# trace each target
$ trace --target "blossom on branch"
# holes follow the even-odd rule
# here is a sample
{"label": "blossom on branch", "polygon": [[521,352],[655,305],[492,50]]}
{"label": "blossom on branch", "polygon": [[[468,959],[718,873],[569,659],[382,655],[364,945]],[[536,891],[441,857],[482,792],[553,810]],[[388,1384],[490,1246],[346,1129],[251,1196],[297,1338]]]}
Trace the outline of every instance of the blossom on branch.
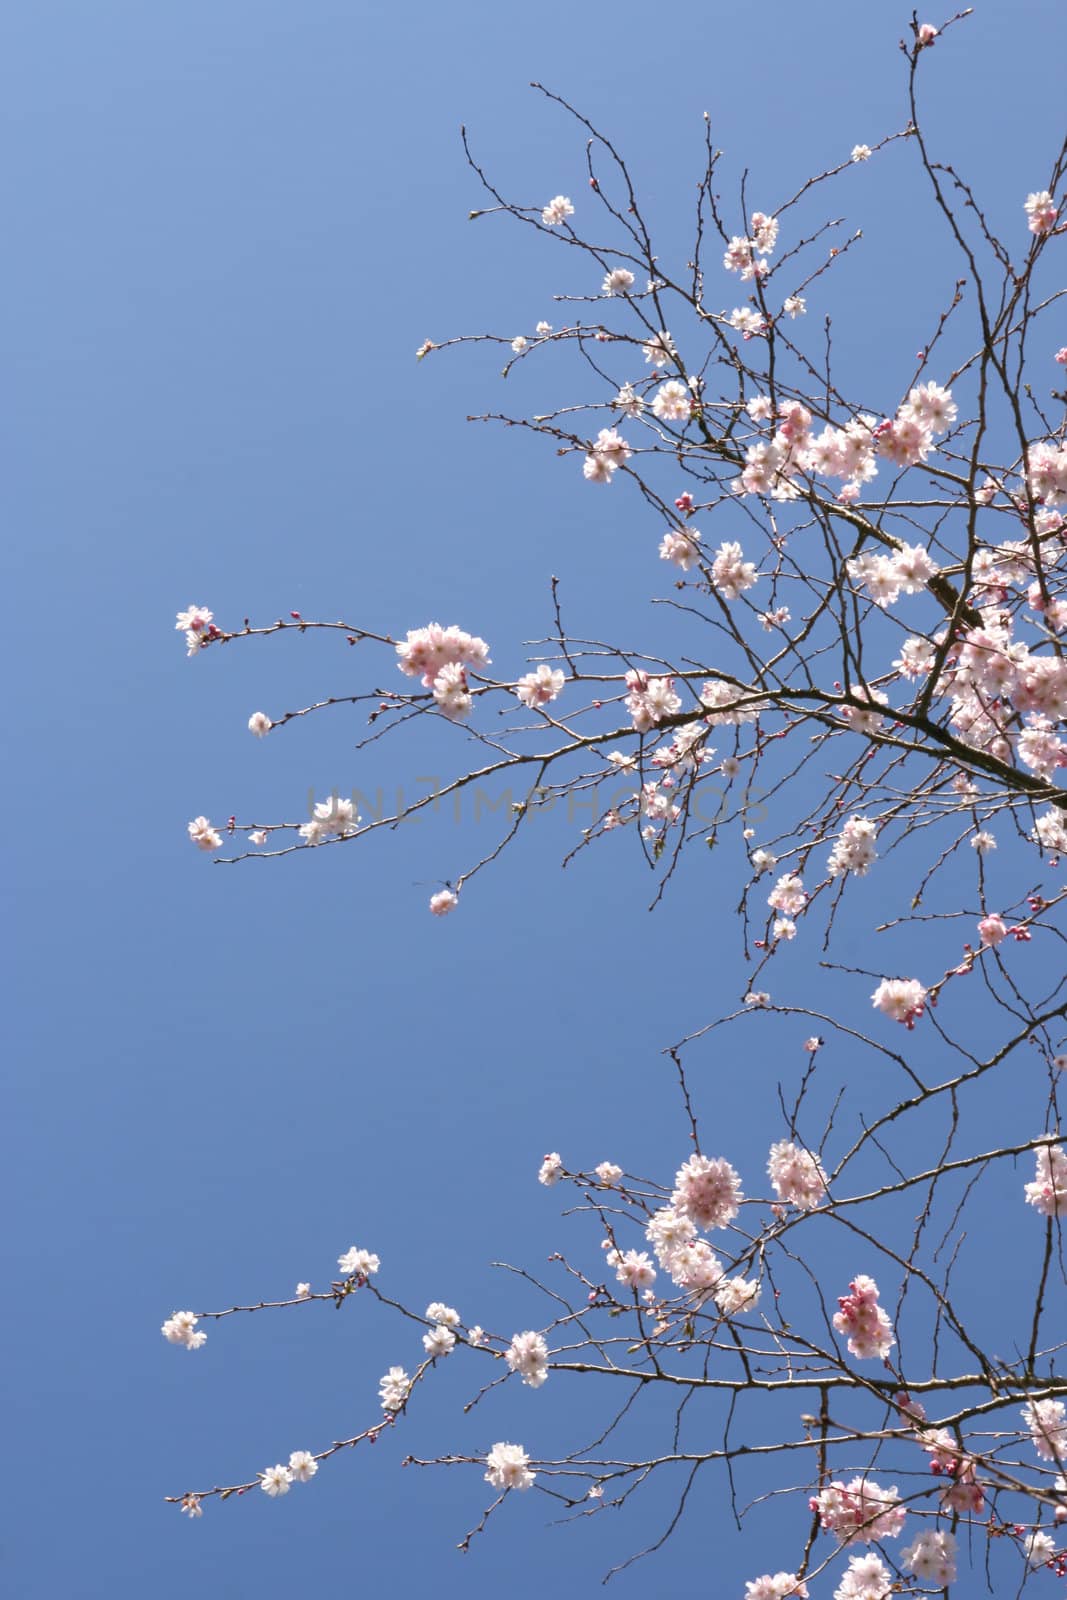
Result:
{"label": "blossom on branch", "polygon": [[484,1478],[495,1488],[503,1490],[517,1489],[521,1491],[529,1488],[534,1482],[536,1474],[529,1467],[529,1457],[521,1446],[499,1441],[492,1448],[486,1458],[487,1471]]}

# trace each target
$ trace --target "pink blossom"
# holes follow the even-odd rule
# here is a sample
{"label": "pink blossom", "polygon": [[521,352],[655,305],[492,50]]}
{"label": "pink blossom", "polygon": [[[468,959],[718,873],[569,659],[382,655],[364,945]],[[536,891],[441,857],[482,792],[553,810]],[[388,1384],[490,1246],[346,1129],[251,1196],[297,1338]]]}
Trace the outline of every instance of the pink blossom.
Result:
{"label": "pink blossom", "polygon": [[930,1530],[919,1535],[908,1548],[903,1551],[900,1558],[902,1565],[922,1582],[942,1589],[956,1580],[956,1540],[951,1533],[941,1530]]}
{"label": "pink blossom", "polygon": [[879,1303],[879,1293],[876,1282],[868,1275],[858,1275],[850,1284],[850,1294],[839,1298],[839,1310],[832,1318],[834,1329],[847,1336],[847,1346],[850,1353],[861,1359],[886,1358],[890,1350],[896,1344],[889,1317]]}
{"label": "pink blossom", "polygon": [[450,665],[465,664],[479,667],[490,663],[489,648],[485,641],[465,632],[454,625],[444,628],[439,624],[431,623],[424,628],[409,631],[405,640],[396,646],[399,668],[406,676],[419,676],[425,687],[432,688],[443,667]]}
{"label": "pink blossom", "polygon": [[1036,1163],[1035,1181],[1025,1184],[1026,1200],[1042,1215],[1049,1217],[1067,1214],[1067,1155],[1061,1145],[1043,1145],[1035,1151]]}
{"label": "pink blossom", "polygon": [[543,1161],[538,1173],[538,1180],[544,1187],[553,1186],[563,1175],[563,1165],[561,1155],[557,1152],[545,1153]]}
{"label": "pink blossom", "polygon": [[204,851],[212,851],[221,848],[222,842],[221,836],[211,825],[209,819],[200,815],[188,824],[188,833],[191,840],[200,849]]}
{"label": "pink blossom", "polygon": [[583,465],[583,474],[587,481],[606,484],[611,482],[618,467],[629,459],[632,452],[623,437],[614,429],[601,429],[590,448]]}
{"label": "pink blossom", "polygon": [[688,571],[699,556],[698,535],[695,529],[684,530],[668,530],[664,535],[659,547],[660,558],[671,562],[684,571]]}
{"label": "pink blossom", "polygon": [[1022,1408],[1022,1415],[1030,1431],[1035,1450],[1041,1459],[1062,1462],[1067,1458],[1067,1409],[1062,1402],[1054,1400],[1038,1400],[1029,1403]]}
{"label": "pink blossom", "polygon": [[995,948],[1008,936],[1008,928],[1000,914],[988,914],[978,922],[977,927],[982,946]]}
{"label": "pink blossom", "polygon": [[801,879],[794,874],[787,874],[780,877],[767,898],[767,902],[770,907],[788,916],[794,916],[803,910],[808,898]]}
{"label": "pink blossom", "polygon": [[899,1534],[906,1518],[906,1509],[900,1502],[895,1486],[887,1491],[871,1480],[855,1476],[847,1485],[837,1480],[810,1500],[811,1509],[817,1512],[823,1529],[835,1533],[842,1544],[869,1543]]}
{"label": "pink blossom", "polygon": [[675,1210],[684,1213],[699,1227],[705,1229],[723,1227],[737,1215],[743,1197],[737,1172],[725,1158],[711,1159],[698,1154],[690,1157],[676,1173],[672,1204]]}
{"label": "pink blossom", "polygon": [[827,1196],[827,1185],[825,1173],[818,1159],[814,1154],[791,1142],[779,1141],[772,1145],[768,1162],[768,1173],[779,1201],[806,1210],[816,1208]]}
{"label": "pink blossom", "polygon": [[444,916],[455,910],[458,905],[458,895],[452,890],[447,887],[431,895],[429,902],[429,909],[434,916]]}
{"label": "pink blossom", "polygon": [[629,691],[625,703],[636,731],[645,732],[665,718],[675,715],[681,708],[681,699],[674,691],[674,679],[669,677],[650,677],[640,670],[634,669],[626,672],[625,681]]}
{"label": "pink blossom", "polygon": [[842,1575],[840,1584],[834,1592],[833,1600],[887,1600],[893,1590],[893,1579],[889,1570],[875,1554],[851,1557],[848,1567]]}
{"label": "pink blossom", "polygon": [[687,386],[676,380],[669,380],[660,386],[652,400],[652,411],[658,420],[665,421],[686,422],[690,418],[692,406],[692,395]]}
{"label": "pink blossom", "polygon": [[655,1279],[656,1272],[647,1253],[631,1249],[622,1253],[614,1252],[614,1259],[608,1257],[609,1264],[615,1266],[617,1279],[621,1283],[635,1290],[641,1290],[651,1286]]}
{"label": "pink blossom", "polygon": [[532,1486],[536,1475],[529,1467],[529,1457],[521,1446],[505,1442],[497,1442],[492,1448],[486,1458],[485,1480],[497,1489],[506,1491],[512,1489],[523,1491]]}
{"label": "pink blossom", "polygon": [[453,720],[459,720],[469,715],[473,704],[465,668],[456,662],[442,667],[433,682],[433,698],[443,714]]}
{"label": "pink blossom", "polygon": [[511,1372],[520,1374],[523,1384],[533,1387],[540,1387],[546,1381],[548,1374],[548,1353],[546,1344],[541,1335],[531,1330],[514,1335],[504,1357]]}
{"label": "pink blossom", "polygon": [[1028,217],[1028,228],[1036,237],[1049,233],[1055,225],[1058,209],[1049,191],[1045,190],[1030,193],[1023,206]]}
{"label": "pink blossom", "polygon": [[923,1014],[928,992],[917,979],[898,979],[883,979],[871,996],[874,1007],[893,1019],[904,1024],[910,1029]]}
{"label": "pink blossom", "polygon": [[565,680],[563,670],[553,669],[543,662],[536,670],[519,678],[514,691],[517,698],[528,708],[538,708],[550,703],[560,694]]}
{"label": "pink blossom", "polygon": [[809,1592],[806,1584],[792,1572],[779,1572],[773,1575],[764,1575],[754,1580],[746,1581],[746,1588],[744,1600],[794,1600],[807,1600]]}
{"label": "pink blossom", "polygon": [[569,198],[562,195],[558,195],[549,201],[542,211],[541,215],[543,224],[548,227],[558,226],[565,222],[568,217],[574,214],[574,207]]}
{"label": "pink blossom", "polygon": [[724,542],[720,547],[712,563],[711,573],[713,582],[721,594],[728,599],[735,599],[757,582],[758,576],[755,564],[744,560],[742,548],[738,542]]}

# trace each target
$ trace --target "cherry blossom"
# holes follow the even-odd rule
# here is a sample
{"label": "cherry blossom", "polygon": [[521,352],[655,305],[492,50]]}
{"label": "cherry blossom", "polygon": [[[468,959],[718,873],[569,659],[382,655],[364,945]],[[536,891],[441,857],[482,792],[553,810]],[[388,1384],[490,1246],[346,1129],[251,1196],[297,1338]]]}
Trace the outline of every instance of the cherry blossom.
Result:
{"label": "cherry blossom", "polygon": [[807,901],[807,895],[800,877],[792,873],[781,876],[767,898],[767,903],[771,908],[790,916],[795,916],[802,911]]}
{"label": "cherry blossom", "polygon": [[538,708],[548,704],[558,697],[563,687],[565,679],[562,670],[550,668],[547,664],[542,663],[536,669],[519,679],[515,687],[515,695],[528,708]]}
{"label": "cherry blossom", "polygon": [[642,671],[634,669],[627,672],[625,680],[629,691],[625,704],[636,731],[645,732],[666,718],[675,715],[681,708],[681,700],[674,690],[674,679],[669,677],[650,677]]}
{"label": "cherry blossom", "polygon": [[1049,1217],[1067,1214],[1067,1155],[1061,1145],[1043,1145],[1035,1152],[1036,1162],[1035,1180],[1025,1185],[1026,1200],[1043,1216]]}
{"label": "cherry blossom", "polygon": [[260,1485],[264,1493],[273,1498],[286,1494],[290,1491],[293,1477],[288,1467],[280,1463],[265,1470],[260,1476]]}
{"label": "cherry blossom", "polygon": [[202,1348],[207,1339],[206,1332],[197,1328],[198,1316],[190,1311],[183,1311],[175,1313],[162,1324],[161,1332],[168,1342],[180,1344],[190,1351]]}
{"label": "cherry blossom", "polygon": [[827,1198],[827,1183],[825,1173],[817,1156],[792,1142],[780,1140],[771,1146],[767,1169],[778,1200],[805,1210],[814,1209]]}
{"label": "cherry blossom", "polygon": [[868,819],[855,815],[847,820],[831,851],[827,864],[831,877],[838,877],[850,873],[856,876],[864,876],[877,858],[875,843],[877,836],[876,825]]}
{"label": "cherry blossom", "polygon": [[521,1491],[528,1489],[534,1482],[536,1475],[529,1467],[529,1457],[521,1446],[505,1442],[497,1442],[492,1448],[486,1458],[487,1471],[484,1479],[495,1488],[502,1490],[517,1489]]}
{"label": "cherry blossom", "polygon": [[943,1588],[956,1580],[956,1540],[950,1532],[939,1530],[930,1530],[919,1535],[912,1544],[901,1552],[901,1564],[921,1581],[937,1588]]}
{"label": "cherry blossom", "polygon": [[811,1508],[818,1514],[821,1527],[836,1534],[843,1547],[855,1543],[870,1543],[898,1535],[905,1523],[906,1509],[900,1502],[896,1488],[884,1489],[871,1479],[855,1477],[847,1484],[836,1480],[811,1499]]}
{"label": "cherry blossom", "polygon": [[292,1482],[308,1483],[318,1472],[318,1462],[311,1453],[305,1450],[299,1450],[291,1453],[289,1458],[288,1469]]}
{"label": "cherry blossom", "polygon": [[893,1591],[893,1576],[880,1558],[873,1554],[851,1557],[847,1568],[842,1575],[839,1585],[834,1591],[834,1600],[887,1600]]}
{"label": "cherry blossom", "polygon": [[607,296],[611,296],[629,293],[634,283],[634,274],[628,269],[624,267],[617,267],[608,271],[605,275],[602,285],[602,293]]}
{"label": "cherry blossom", "polygon": [[379,1393],[382,1409],[389,1413],[399,1411],[404,1405],[410,1392],[411,1378],[401,1366],[393,1365],[380,1381]]}
{"label": "cherry blossom", "polygon": [[364,1249],[353,1246],[344,1254],[338,1258],[338,1265],[345,1277],[355,1277],[367,1279],[380,1269],[380,1260],[377,1255]]}
{"label": "cherry blossom", "polygon": [[742,548],[738,542],[723,542],[712,561],[712,580],[719,591],[726,599],[736,599],[758,581],[756,564],[744,560]]}
{"label": "cherry blossom", "polygon": [[538,1181],[546,1187],[554,1185],[562,1175],[562,1159],[558,1152],[552,1152],[545,1155],[538,1176]]}
{"label": "cherry blossom", "polygon": [[569,198],[562,195],[556,195],[543,209],[541,215],[542,223],[547,227],[554,227],[563,224],[567,218],[574,214],[574,207]]}
{"label": "cherry blossom", "polygon": [[807,1600],[809,1592],[806,1584],[797,1577],[796,1573],[779,1572],[773,1575],[765,1575],[753,1580],[747,1581],[744,1600],[791,1600],[793,1596],[798,1600]]}
{"label": "cherry blossom", "polygon": [[839,1298],[839,1310],[832,1318],[834,1328],[839,1332],[847,1335],[847,1346],[850,1353],[862,1359],[885,1358],[896,1342],[889,1317],[879,1303],[879,1294],[876,1282],[868,1275],[859,1275],[851,1282],[849,1295]]}
{"label": "cherry blossom", "polygon": [[511,1371],[520,1375],[523,1384],[536,1388],[544,1384],[548,1375],[548,1350],[544,1338],[533,1330],[514,1335],[505,1354],[506,1363]]}
{"label": "cherry blossom", "polygon": [[671,1203],[675,1210],[681,1212],[700,1228],[707,1229],[723,1227],[737,1215],[743,1197],[738,1173],[725,1158],[708,1158],[702,1155],[693,1155],[678,1169]]}
{"label": "cherry blossom", "polygon": [[661,559],[670,561],[684,571],[689,571],[699,557],[698,535],[695,529],[688,528],[684,530],[668,530],[663,537],[659,547],[659,554]]}
{"label": "cherry blossom", "polygon": [[208,818],[200,815],[188,824],[188,833],[191,840],[196,844],[199,849],[206,851],[213,851],[221,848],[222,842],[221,836],[211,825]]}
{"label": "cherry blossom", "polygon": [[1031,233],[1040,236],[1050,232],[1056,223],[1057,207],[1049,191],[1044,190],[1029,193],[1024,206],[1028,219],[1028,226]]}
{"label": "cherry blossom", "polygon": [[658,420],[684,422],[689,420],[692,404],[692,395],[687,386],[675,380],[668,380],[659,387],[652,400],[652,411]]}
{"label": "cherry blossom", "polygon": [[896,1021],[903,1022],[910,1030],[916,1020],[922,1016],[927,998],[927,991],[917,979],[896,979],[882,979],[871,997],[873,1006]]}

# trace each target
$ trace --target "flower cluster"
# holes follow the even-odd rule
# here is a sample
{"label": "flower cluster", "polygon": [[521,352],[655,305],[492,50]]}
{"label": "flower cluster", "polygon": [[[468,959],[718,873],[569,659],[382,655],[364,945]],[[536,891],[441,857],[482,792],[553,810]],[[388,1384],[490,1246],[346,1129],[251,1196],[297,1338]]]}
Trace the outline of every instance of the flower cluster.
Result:
{"label": "flower cluster", "polygon": [[563,1174],[562,1158],[558,1152],[550,1152],[545,1155],[538,1175],[538,1181],[546,1187],[554,1185]]}
{"label": "flower cluster", "polygon": [[835,1533],[842,1545],[857,1543],[870,1543],[899,1534],[904,1524],[907,1509],[900,1503],[896,1488],[884,1489],[872,1480],[855,1476],[847,1485],[836,1480],[811,1499],[809,1507],[818,1514],[822,1529]]}
{"label": "flower cluster", "polygon": [[1023,206],[1028,218],[1029,231],[1038,237],[1050,232],[1055,225],[1058,209],[1051,193],[1047,190],[1029,193]]}
{"label": "flower cluster", "polygon": [[398,1412],[404,1405],[411,1390],[411,1378],[401,1366],[393,1365],[380,1381],[379,1394],[382,1409],[390,1413]]}
{"label": "flower cluster", "polygon": [[1067,445],[1055,446],[1044,442],[1029,447],[1029,460],[1028,484],[1033,497],[1049,508],[1067,503]]}
{"label": "flower cluster", "polygon": [[561,691],[565,680],[563,670],[553,669],[543,662],[538,668],[519,679],[513,691],[522,704],[531,709],[543,707],[557,698]]}
{"label": "flower cluster", "polygon": [[827,865],[831,877],[838,877],[850,873],[856,876],[864,876],[877,858],[875,846],[877,831],[875,823],[858,815],[848,818],[832,848]]}
{"label": "flower cluster", "polygon": [[260,1474],[260,1487],[269,1496],[273,1498],[288,1493],[293,1482],[309,1482],[318,1472],[318,1462],[310,1452],[301,1450],[292,1452],[287,1466],[279,1463]]}
{"label": "flower cluster", "polygon": [[757,211],[751,216],[751,236],[734,236],[730,239],[723,258],[723,265],[726,270],[740,273],[742,282],[765,277],[769,270],[769,264],[766,258],[772,253],[777,241],[778,227],[777,219]]}
{"label": "flower cluster", "polygon": [[[850,504],[858,498],[863,484],[877,476],[877,455],[901,466],[913,465],[928,458],[937,433],[946,431],[956,419],[957,409],[950,392],[933,382],[914,387],[893,418],[879,422],[877,417],[863,413],[848,420],[842,428],[827,424],[818,434],[812,433],[812,413],[796,400],[779,406],[778,425],[770,439],[759,439],[747,448],[743,470],[733,487],[739,494],[757,494],[779,499],[793,499],[798,491],[794,480],[802,474],[845,480],[838,497]],[[937,570],[931,566],[924,577],[924,563],[913,553],[911,559],[920,563],[911,569],[906,559],[902,564],[900,588],[912,593]],[[729,321],[748,337],[763,330],[758,313],[735,311]],[[771,420],[774,411],[766,396],[759,396],[747,406],[753,421]]]}
{"label": "flower cluster", "polygon": [[1036,1172],[1034,1181],[1025,1185],[1026,1200],[1042,1215],[1049,1217],[1067,1214],[1067,1155],[1061,1145],[1040,1146],[1036,1153]]}
{"label": "flower cluster", "polygon": [[868,552],[846,562],[846,570],[854,582],[864,587],[872,600],[883,608],[894,604],[902,593],[913,594],[921,591],[940,570],[922,546],[904,544],[900,550],[889,555]]}
{"label": "flower cluster", "polygon": [[312,819],[299,827],[299,834],[308,846],[316,846],[332,838],[345,838],[353,835],[362,820],[356,811],[353,801],[336,795],[332,795],[325,801],[314,803]]}
{"label": "flower cluster", "polygon": [[184,611],[178,613],[175,626],[177,631],[184,631],[188,655],[193,656],[213,639],[219,637],[219,631],[213,622],[213,614],[209,609],[199,606],[191,606]]}
{"label": "flower cluster", "polygon": [[217,830],[213,828],[208,818],[204,816],[199,816],[188,823],[188,833],[191,840],[200,849],[204,851],[213,851],[221,848],[222,839]]}
{"label": "flower cluster", "polygon": [[890,1350],[896,1343],[888,1315],[879,1303],[879,1293],[876,1282],[869,1275],[859,1275],[850,1284],[850,1294],[838,1298],[839,1310],[832,1318],[834,1329],[847,1336],[847,1346],[850,1353],[861,1359],[886,1358]]}
{"label": "flower cluster", "polygon": [[692,1155],[677,1171],[671,1203],[675,1211],[688,1218],[698,1227],[707,1230],[726,1226],[737,1215],[743,1197],[739,1175],[726,1158],[709,1158],[702,1155]]}
{"label": "flower cluster", "polygon": [[907,398],[898,409],[895,417],[880,424],[874,431],[875,448],[878,454],[900,467],[909,467],[926,460],[933,446],[935,434],[948,430],[956,420],[957,408],[950,391],[930,382],[911,389]]}
{"label": "flower cluster", "polygon": [[487,1472],[484,1479],[496,1489],[505,1490],[513,1489],[526,1490],[533,1484],[536,1475],[529,1467],[529,1457],[521,1446],[505,1442],[497,1442],[491,1449],[486,1459]]}
{"label": "flower cluster", "polygon": [[548,1375],[548,1350],[544,1338],[533,1330],[514,1335],[504,1357],[511,1372],[519,1374],[524,1385],[536,1388],[544,1384]]}
{"label": "flower cluster", "polygon": [[365,1281],[380,1269],[380,1258],[372,1252],[354,1246],[338,1258],[338,1265],[346,1279],[353,1278]]}
{"label": "flower cluster", "polygon": [[542,223],[547,227],[554,227],[563,224],[567,218],[574,214],[574,207],[569,198],[562,195],[557,195],[549,201],[542,211],[541,215]]}
{"label": "flower cluster", "polygon": [[834,1600],[887,1600],[893,1590],[893,1579],[889,1569],[874,1553],[851,1557],[839,1585],[834,1592]]}
{"label": "flower cluster", "polygon": [[747,1581],[744,1600],[795,1600],[807,1600],[809,1592],[807,1586],[795,1573],[780,1572],[773,1575],[764,1575],[754,1580]]}
{"label": "flower cluster", "polygon": [[625,702],[626,709],[632,719],[635,731],[643,733],[666,718],[677,714],[681,709],[681,700],[674,689],[674,679],[670,677],[652,677],[638,669],[631,669],[626,673],[625,680],[628,690]]}
{"label": "flower cluster", "polygon": [[792,1142],[780,1141],[771,1146],[767,1169],[779,1203],[791,1204],[803,1210],[813,1209],[822,1203],[828,1193],[826,1176],[821,1164],[815,1155]]}
{"label": "flower cluster", "polygon": [[162,1334],[169,1342],[179,1344],[192,1351],[202,1348],[207,1339],[207,1332],[197,1329],[198,1316],[190,1311],[175,1312],[161,1327]]}
{"label": "flower cluster", "polygon": [[583,475],[587,481],[603,484],[610,484],[618,468],[630,458],[632,451],[622,436],[614,429],[600,429],[586,456],[583,465]]}
{"label": "flower cluster", "polygon": [[1067,1409],[1062,1402],[1053,1400],[1038,1400],[1029,1403],[1022,1408],[1022,1416],[1030,1431],[1035,1450],[1042,1459],[1062,1462],[1067,1461]]}
{"label": "flower cluster", "polygon": [[917,979],[894,978],[881,980],[871,997],[874,1007],[894,1020],[903,1023],[911,1029],[924,1012],[928,991]]}
{"label": "flower cluster", "polygon": [[787,917],[794,917],[802,911],[807,901],[807,894],[801,878],[794,874],[785,874],[779,878],[767,898],[767,905]]}
{"label": "flower cluster", "polygon": [[451,719],[458,720],[469,714],[472,702],[466,671],[467,666],[482,667],[490,663],[489,647],[484,640],[452,625],[446,628],[435,622],[423,628],[409,631],[405,640],[396,646],[400,671],[409,676],[420,677],[423,685],[432,689],[434,700],[443,713]]}
{"label": "flower cluster", "polygon": [[922,1582],[927,1583],[936,1588],[943,1588],[955,1581],[957,1575],[956,1562],[956,1540],[950,1532],[939,1530],[932,1530],[920,1534],[909,1547],[902,1551],[900,1559],[903,1566]]}
{"label": "flower cluster", "polygon": [[758,582],[757,565],[745,561],[741,545],[736,542],[724,542],[714,557],[711,568],[712,581],[720,594],[726,599],[735,599]]}
{"label": "flower cluster", "polygon": [[689,571],[699,556],[699,535],[694,528],[682,529],[669,529],[664,535],[659,546],[660,558],[671,562],[685,572]]}

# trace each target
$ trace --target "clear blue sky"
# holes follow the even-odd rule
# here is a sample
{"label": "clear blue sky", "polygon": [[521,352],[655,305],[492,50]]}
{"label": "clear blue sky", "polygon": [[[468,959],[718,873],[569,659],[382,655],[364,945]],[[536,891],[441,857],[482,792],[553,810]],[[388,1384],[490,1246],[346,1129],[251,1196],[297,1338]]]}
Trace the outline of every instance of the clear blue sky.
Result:
{"label": "clear blue sky", "polygon": [[[498,661],[549,624],[547,576],[556,571],[582,628],[619,616],[636,629],[660,577],[637,499],[597,496],[535,440],[467,426],[465,415],[503,403],[495,355],[413,360],[420,341],[483,328],[515,333],[552,314],[559,258],[498,221],[466,222],[479,196],[459,146],[461,120],[509,193],[528,203],[583,190],[582,140],[524,86],[537,77],[575,100],[631,153],[638,186],[681,249],[698,167],[702,117],[769,210],[803,176],[904,123],[901,4],[645,6],[332,3],[327,0],[32,0],[0,14],[4,282],[7,835],[14,866],[9,958],[6,1495],[0,1582],[18,1598],[279,1594],[385,1585],[391,1594],[580,1595],[658,1524],[643,1513],[550,1531],[536,1496],[514,1504],[466,1559],[452,1549],[484,1503],[476,1473],[401,1473],[399,1458],[519,1437],[533,1453],[557,1448],[570,1400],[563,1384],[507,1395],[481,1423],[457,1421],[468,1378],[447,1366],[395,1440],[336,1461],[288,1499],[214,1506],[191,1528],[163,1494],[247,1477],[298,1447],[315,1448],[370,1421],[383,1368],[414,1361],[413,1338],[367,1304],[226,1322],[195,1357],[164,1345],[157,1328],[168,1313],[323,1285],[353,1242],[382,1254],[382,1288],[417,1302],[441,1296],[490,1326],[525,1326],[539,1314],[486,1264],[496,1258],[537,1264],[565,1238],[556,1199],[532,1181],[543,1151],[670,1173],[684,1152],[684,1127],[658,1051],[731,1001],[737,982],[711,876],[693,876],[652,920],[647,879],[619,853],[556,872],[575,825],[550,820],[444,924],[425,915],[433,882],[461,870],[486,828],[424,823],[373,849],[333,850],[265,866],[213,870],[184,837],[189,816],[301,816],[308,789],[387,788],[430,769],[416,755],[352,757],[357,725],[342,713],[257,744],[246,718],[361,686],[355,651],[294,637],[187,662],[172,620],[178,607],[204,602],[224,621],[302,610],[396,632],[438,617],[489,637]],[[1025,191],[1042,186],[1062,104],[1063,13],[1054,0],[989,0],[926,64],[935,142],[1016,225]],[[867,239],[839,286],[850,369],[891,405],[953,263],[911,204],[915,154],[902,144],[834,197]],[[725,1592],[762,1568],[716,1524],[714,1496],[660,1561],[617,1580],[619,1595]],[[760,1163],[767,1148],[733,1079],[714,1100],[739,1165]]]}

